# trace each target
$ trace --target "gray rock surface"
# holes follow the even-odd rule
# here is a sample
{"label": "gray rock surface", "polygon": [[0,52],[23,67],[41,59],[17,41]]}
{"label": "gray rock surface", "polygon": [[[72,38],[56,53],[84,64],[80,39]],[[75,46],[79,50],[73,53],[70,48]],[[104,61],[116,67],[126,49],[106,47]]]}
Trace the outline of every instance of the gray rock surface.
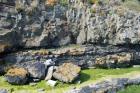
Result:
{"label": "gray rock surface", "polygon": [[[139,46],[124,47],[118,46],[111,46],[107,45],[103,46],[91,45],[81,45],[79,46],[75,45],[73,46],[64,48],[60,48],[52,50],[45,49],[43,50],[25,50],[25,51],[8,54],[7,56],[3,58],[6,63],[12,65],[17,64],[23,67],[27,67],[27,65],[33,62],[41,62],[46,65],[45,68],[47,69],[48,64],[51,66],[51,65],[55,65],[58,66],[68,61],[69,61],[74,64],[78,65],[83,68],[94,67],[111,68],[115,68],[126,67],[137,64],[140,64],[139,60],[140,56],[140,52]],[[101,59],[102,63],[102,65],[99,65],[97,59]],[[47,61],[45,60],[52,60],[52,63],[50,64],[45,62]],[[47,54],[43,52],[47,51],[51,54]],[[53,56],[55,55],[59,55],[57,57]]]}
{"label": "gray rock surface", "polygon": [[40,79],[45,79],[45,78],[47,67],[45,67],[45,66],[42,62],[38,62],[28,61],[29,62],[15,63],[10,66],[22,67],[20,68],[26,68],[29,73],[29,77],[35,82],[42,80]]}
{"label": "gray rock surface", "polygon": [[118,93],[116,92],[125,88],[125,87],[129,85],[135,84],[137,84],[135,85],[140,84],[140,79],[139,81],[138,77],[133,77],[135,78],[116,78],[109,80],[109,79],[95,84],[91,84],[87,86],[83,87],[79,89],[77,88],[78,89],[73,89],[67,92],[64,93]]}
{"label": "gray rock surface", "polygon": [[[58,2],[58,4],[57,4],[52,7],[49,6],[44,4],[45,2],[41,0],[38,0],[38,2],[33,1],[29,0],[28,2],[36,4],[34,5],[28,5],[26,0],[24,4],[23,2],[18,2],[18,0],[14,0],[16,1],[13,1],[2,3],[3,1],[0,2],[1,3],[0,10],[1,8],[0,17],[0,52],[4,52],[6,50],[18,50],[19,47],[22,48],[47,47],[60,46],[76,43],[74,44],[82,44],[86,43],[91,44],[108,44],[115,45],[134,44],[139,44],[140,41],[139,36],[140,26],[139,28],[140,22],[140,13],[136,11],[132,11],[122,6],[121,7],[120,1],[118,1],[110,0],[109,4],[107,4],[102,0],[101,0],[102,4],[97,5],[94,9],[93,8],[93,6],[87,3],[83,3],[80,1],[76,2],[76,1],[70,3],[70,4],[63,6]],[[95,12],[92,12],[91,10],[92,8]]]}
{"label": "gray rock surface", "polygon": [[35,62],[35,63],[28,64],[27,67],[26,67],[29,73],[31,78],[40,79],[44,79],[45,77],[45,73],[46,69],[44,64],[39,62]]}

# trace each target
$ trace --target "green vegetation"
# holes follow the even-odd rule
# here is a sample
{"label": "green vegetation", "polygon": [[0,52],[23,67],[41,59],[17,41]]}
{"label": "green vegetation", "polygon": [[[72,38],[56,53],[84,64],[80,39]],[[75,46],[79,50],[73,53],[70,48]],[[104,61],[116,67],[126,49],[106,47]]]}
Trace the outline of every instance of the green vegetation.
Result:
{"label": "green vegetation", "polygon": [[[78,84],[76,80],[74,83],[75,84],[66,84],[61,82],[57,82],[59,83],[53,88],[47,85],[46,81],[42,80],[41,82],[37,83],[38,84],[34,86],[28,85],[17,86],[15,85],[11,85],[5,81],[3,76],[0,77],[0,88],[3,88],[10,89],[12,92],[13,90],[16,91],[18,92],[13,92],[15,93],[19,93],[18,91],[20,90],[26,90],[31,91],[28,93],[34,93],[38,92],[35,90],[42,88],[44,88],[47,92],[48,93],[61,93],[66,90],[70,89],[74,87],[79,87],[87,85],[91,83],[95,83],[98,79],[99,80],[104,77],[116,75],[115,78],[117,75],[121,75],[132,72],[133,71],[140,71],[140,68],[128,68],[124,69],[90,69],[82,70],[80,76],[81,84]],[[125,92],[119,92],[122,93],[127,93]]]}
{"label": "green vegetation", "polygon": [[60,4],[66,6],[64,5],[68,5],[68,0],[60,0],[60,2],[59,0]]}
{"label": "green vegetation", "polygon": [[125,89],[118,92],[119,93],[140,93],[140,85],[131,85],[133,86],[129,86]]}

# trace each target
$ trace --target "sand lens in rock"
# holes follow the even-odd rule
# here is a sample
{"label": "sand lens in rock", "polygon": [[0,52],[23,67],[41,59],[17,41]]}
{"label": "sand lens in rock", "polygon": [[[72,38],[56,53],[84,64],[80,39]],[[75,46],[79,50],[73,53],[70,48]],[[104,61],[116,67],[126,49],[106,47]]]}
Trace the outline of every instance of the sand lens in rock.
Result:
{"label": "sand lens in rock", "polygon": [[60,80],[60,81],[68,83],[74,81],[78,76],[81,70],[82,69],[78,66],[71,63],[64,63],[57,68],[59,69],[55,69],[57,70],[53,73],[53,77],[56,79]]}
{"label": "sand lens in rock", "polygon": [[9,69],[5,76],[5,77],[8,83],[9,82],[11,84],[19,85],[26,84],[28,79],[28,71],[26,69],[22,68],[12,68],[10,69]]}

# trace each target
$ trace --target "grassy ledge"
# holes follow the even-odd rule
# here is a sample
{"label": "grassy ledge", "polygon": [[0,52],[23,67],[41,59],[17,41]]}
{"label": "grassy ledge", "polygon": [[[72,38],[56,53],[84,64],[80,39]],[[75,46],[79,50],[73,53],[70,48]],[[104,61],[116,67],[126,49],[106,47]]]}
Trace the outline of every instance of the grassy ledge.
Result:
{"label": "grassy ledge", "polygon": [[[127,68],[125,69],[90,69],[82,70],[80,76],[81,84],[77,84],[75,81],[73,84],[67,84],[60,82],[58,82],[57,86],[56,86],[53,88],[47,85],[46,83],[47,82],[43,80],[40,82],[38,82],[36,86],[26,85],[21,86],[11,85],[5,81],[3,76],[0,77],[0,88],[5,88],[10,90],[11,91],[15,91],[13,92],[11,93],[19,93],[25,90],[26,90],[30,93],[37,93],[37,89],[38,89],[42,88],[46,90],[47,93],[62,93],[67,90],[72,89],[74,87],[81,88],[79,87],[85,86],[89,84],[98,82],[99,81],[113,77],[120,77],[125,75],[125,77],[127,73],[129,77],[130,72],[131,73],[136,73],[140,71],[140,68]],[[119,93],[123,93],[125,92],[121,92]]]}

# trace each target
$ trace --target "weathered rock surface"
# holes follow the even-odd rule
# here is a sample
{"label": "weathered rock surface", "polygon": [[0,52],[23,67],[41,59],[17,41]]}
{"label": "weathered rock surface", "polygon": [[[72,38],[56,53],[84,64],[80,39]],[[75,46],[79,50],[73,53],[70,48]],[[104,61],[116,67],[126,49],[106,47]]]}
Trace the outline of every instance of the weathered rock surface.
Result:
{"label": "weathered rock surface", "polygon": [[64,93],[117,93],[117,91],[124,89],[124,88],[129,85],[136,84],[134,85],[140,84],[140,78],[139,80],[140,76],[138,76],[134,77],[136,76],[132,77],[132,76],[128,78],[114,78],[105,80],[95,84],[91,84],[87,86],[77,89],[73,89],[67,92]]}
{"label": "weathered rock surface", "polygon": [[[21,65],[25,63],[36,62],[42,62],[46,67],[49,66],[60,65],[66,62],[67,61],[69,61],[74,64],[78,65],[83,68],[93,67],[97,67],[114,68],[125,67],[137,64],[140,64],[139,60],[140,56],[140,51],[139,46],[124,47],[116,46],[111,46],[107,45],[103,46],[83,45],[78,46],[78,48],[76,44],[76,46],[72,46],[67,48],[64,48],[64,51],[67,50],[69,51],[67,52],[63,52],[63,48],[50,50],[46,49],[42,50],[27,50],[9,54],[4,57],[3,60],[8,64],[12,65],[13,64],[17,64]],[[102,62],[102,66],[98,64],[97,59],[99,59],[104,62]],[[42,54],[43,51],[43,53],[46,51],[50,53],[48,54]],[[71,49],[76,52],[69,52],[70,48]],[[59,51],[59,54],[55,54],[57,52]],[[27,65],[22,67],[25,67],[29,64],[25,64]],[[40,52],[39,54],[37,53]],[[51,53],[55,53],[53,54]],[[77,51],[78,50],[80,51]],[[128,64],[125,64],[126,63]]]}
{"label": "weathered rock surface", "polygon": [[78,76],[81,70],[81,68],[71,63],[65,63],[63,64],[57,68],[55,72],[54,71],[53,76],[54,78],[59,80],[63,82],[69,83],[75,80]]}
{"label": "weathered rock surface", "polygon": [[10,69],[9,69],[5,76],[5,77],[8,83],[9,82],[11,84],[18,85],[22,85],[27,83],[28,77],[28,73],[29,75],[28,71],[23,68],[12,68]]}
{"label": "weathered rock surface", "polygon": [[[139,44],[140,40],[139,37],[140,29],[139,24],[140,26],[140,16],[139,12],[135,11],[132,11],[122,6],[120,0],[118,1],[110,0],[110,2],[106,3],[102,0],[101,0],[100,4],[93,8],[91,4],[85,3],[81,1],[71,1],[67,2],[70,4],[64,6],[59,3],[61,2],[56,2],[58,3],[52,5],[49,3],[46,4],[46,1],[38,0],[30,1],[32,0],[26,1],[24,3],[18,0],[13,0],[11,1],[0,1],[1,6],[0,7],[1,10],[0,15],[0,52],[3,52],[8,49],[9,50],[18,50],[19,46],[21,48],[48,47],[61,46],[65,45],[72,44],[82,44],[86,43],[91,44],[108,44],[115,45],[134,44]],[[72,54],[74,55],[76,54],[72,52],[78,50],[70,50]],[[83,53],[83,49],[82,52],[80,49],[81,53],[79,54]],[[94,11],[95,12],[90,11],[93,9]]]}
{"label": "weathered rock surface", "polygon": [[46,70],[46,69],[44,64],[39,62],[34,62],[36,63],[32,63],[28,64],[26,68],[27,68],[31,78],[42,79],[46,78],[45,77],[46,72],[45,74]]}
{"label": "weathered rock surface", "polygon": [[107,68],[111,68],[124,67],[128,67],[134,63],[131,62],[133,58],[133,54],[127,53],[119,53],[121,54],[109,55],[108,55],[104,57],[100,57],[95,59],[95,66],[100,67]]}
{"label": "weathered rock surface", "polygon": [[86,49],[85,47],[76,46],[74,47],[67,47],[59,49],[57,49],[51,52],[52,54],[57,55],[72,55],[70,56],[83,55],[85,53]]}

